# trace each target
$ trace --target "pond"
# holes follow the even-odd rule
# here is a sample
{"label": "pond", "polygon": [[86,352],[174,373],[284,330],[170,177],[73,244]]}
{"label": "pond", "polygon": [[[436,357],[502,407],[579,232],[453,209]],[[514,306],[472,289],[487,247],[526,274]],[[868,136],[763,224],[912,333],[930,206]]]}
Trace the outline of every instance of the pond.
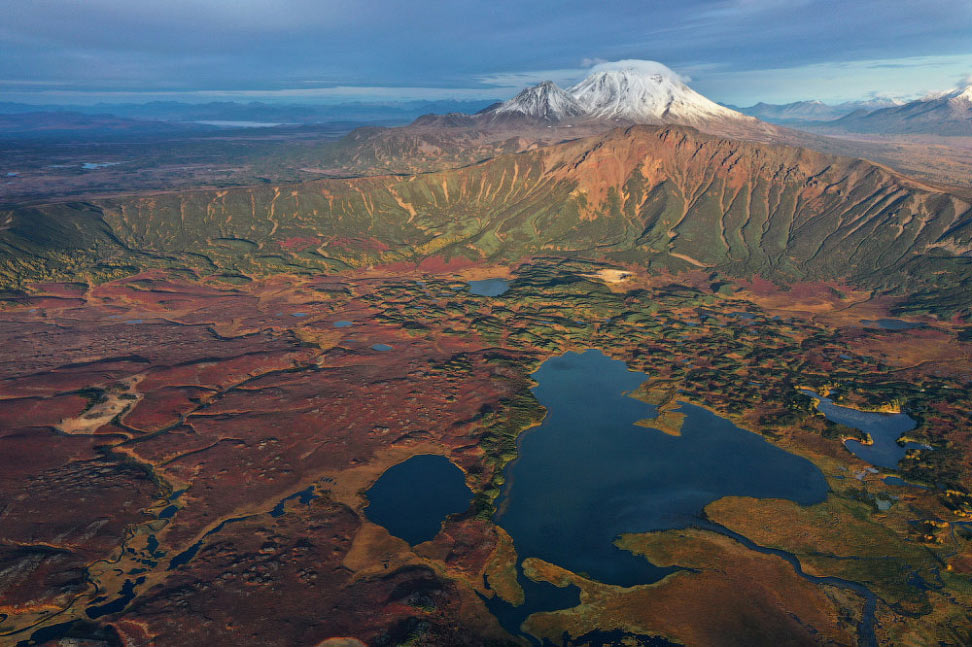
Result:
{"label": "pond", "polygon": [[[685,416],[679,437],[634,424],[657,415],[657,408],[628,396],[649,376],[628,370],[623,361],[610,359],[597,349],[547,359],[535,373],[534,395],[548,410],[542,425],[520,436],[518,459],[506,468],[507,485],[499,500],[495,521],[512,535],[520,560],[533,556],[612,585],[629,586],[654,582],[670,572],[615,546],[613,541],[622,533],[681,528],[703,523],[700,513],[707,504],[725,496],[786,498],[806,506],[824,500],[829,488],[821,471],[808,460],[789,453],[701,407],[680,402],[679,412]],[[537,608],[529,597],[515,618],[523,618]],[[503,603],[491,603],[491,609],[501,618]]]}
{"label": "pond", "polygon": [[924,327],[925,324],[918,322],[909,322],[902,320],[885,318],[874,320],[862,320],[860,323],[866,327],[875,327],[890,330],[894,330],[898,331]]}
{"label": "pond", "polygon": [[371,349],[377,351],[381,352],[385,352],[389,351],[393,349],[393,347],[389,345],[381,343],[376,343],[371,346]]}
{"label": "pond", "polygon": [[801,392],[817,400],[817,408],[828,420],[857,429],[868,434],[873,442],[868,445],[852,439],[845,440],[845,445],[851,453],[872,465],[887,468],[895,468],[900,460],[904,457],[908,449],[927,447],[918,443],[910,442],[900,446],[897,442],[901,435],[915,428],[917,422],[905,413],[892,414],[862,411],[856,409],[835,405],[831,399],[822,397],[810,390],[802,389]]}
{"label": "pond", "polygon": [[119,165],[121,162],[86,162],[81,164],[81,168],[85,170],[96,170],[113,166]]}
{"label": "pond", "polygon": [[471,294],[485,296],[499,296],[509,290],[509,281],[501,278],[492,278],[488,279],[468,281]]}
{"label": "pond", "polygon": [[446,457],[435,455],[417,455],[386,470],[366,493],[369,503],[363,512],[369,520],[386,528],[389,533],[414,545],[433,539],[438,533],[446,516],[467,511],[472,499],[472,493],[466,484],[464,473]]}

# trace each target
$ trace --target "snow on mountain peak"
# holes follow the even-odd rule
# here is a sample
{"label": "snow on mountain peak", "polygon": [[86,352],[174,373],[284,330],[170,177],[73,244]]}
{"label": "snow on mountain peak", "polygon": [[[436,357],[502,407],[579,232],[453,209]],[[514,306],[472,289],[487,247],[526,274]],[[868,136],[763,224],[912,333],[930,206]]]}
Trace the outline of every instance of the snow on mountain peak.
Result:
{"label": "snow on mountain peak", "polygon": [[492,110],[493,114],[516,113],[550,121],[557,121],[586,115],[587,111],[570,95],[551,81],[545,81],[537,85],[525,89],[512,99],[503,103]]}
{"label": "snow on mountain peak", "polygon": [[713,120],[748,119],[741,114],[711,101],[688,87],[682,77],[666,66],[654,61],[625,60],[594,66],[590,76],[568,90],[592,117],[635,121],[641,123],[677,123],[696,125]]}
{"label": "snow on mountain peak", "polygon": [[551,122],[588,118],[616,120],[650,124],[675,123],[696,126],[703,126],[714,121],[753,119],[711,101],[687,86],[686,79],[661,63],[641,60],[622,60],[595,65],[586,79],[565,91],[549,80],[523,90],[512,99],[488,109],[483,113],[494,117],[520,115]]}
{"label": "snow on mountain peak", "polygon": [[956,100],[963,100],[967,102],[972,103],[972,85],[966,86],[968,87],[958,89],[952,94],[951,99]]}
{"label": "snow on mountain peak", "polygon": [[604,72],[620,72],[631,75],[640,76],[659,76],[683,83],[689,81],[689,77],[684,77],[665,65],[656,61],[633,59],[626,59],[617,61],[600,63],[591,67],[589,76]]}

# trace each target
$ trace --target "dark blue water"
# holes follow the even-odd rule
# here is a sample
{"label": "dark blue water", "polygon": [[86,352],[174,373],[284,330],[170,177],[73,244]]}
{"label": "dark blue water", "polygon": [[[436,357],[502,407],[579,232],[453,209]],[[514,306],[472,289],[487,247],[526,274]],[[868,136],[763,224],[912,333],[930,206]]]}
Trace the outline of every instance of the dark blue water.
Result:
{"label": "dark blue water", "polygon": [[466,484],[463,472],[446,457],[435,455],[418,455],[386,470],[366,494],[369,502],[364,511],[369,520],[384,527],[393,535],[403,539],[412,545],[431,540],[437,535],[447,515],[465,512],[470,506],[472,493]]}
{"label": "dark blue water", "polygon": [[249,519],[257,515],[245,515],[247,516],[238,517],[225,520],[214,528],[205,533],[201,539],[182,552],[172,558],[169,563],[167,570],[173,570],[187,563],[192,560],[205,543],[206,538],[219,532],[228,524],[235,523]]}
{"label": "dark blue water", "polygon": [[269,513],[271,517],[276,518],[285,515],[287,502],[296,499],[302,504],[307,505],[316,497],[314,493],[316,487],[312,485],[307,488],[282,499],[277,504]]}
{"label": "dark blue water", "polygon": [[339,320],[334,323],[334,327],[340,328],[353,326],[352,325],[354,324],[350,321],[344,320]]}
{"label": "dark blue water", "polygon": [[[258,513],[227,519],[204,534],[202,538],[187,549],[173,557],[170,561],[167,570],[173,570],[191,561],[202,547],[208,537],[219,532],[229,524],[235,523],[255,517]],[[296,499],[302,504],[307,505],[318,496],[315,492],[315,486],[311,485],[303,490],[299,491],[280,500],[268,513],[272,517],[277,518],[286,513],[286,502]]]}
{"label": "dark blue water", "polygon": [[922,485],[908,482],[898,477],[894,476],[886,476],[883,480],[886,484],[902,487],[910,487],[922,489],[928,489],[927,487]]}
{"label": "dark blue water", "polygon": [[470,291],[473,294],[485,296],[497,296],[509,291],[509,284],[508,280],[500,278],[492,278],[481,280],[469,281]]}
{"label": "dark blue water", "polygon": [[102,605],[97,605],[86,607],[86,613],[89,618],[94,619],[123,610],[135,597],[135,588],[145,581],[146,577],[140,577],[134,581],[126,579],[122,587],[119,597],[112,601]]}
{"label": "dark blue water", "polygon": [[867,327],[876,327],[888,330],[907,330],[915,328],[920,328],[926,325],[922,323],[911,322],[895,319],[883,318],[876,320],[862,320],[860,323]]}
{"label": "dark blue water", "polygon": [[872,438],[872,444],[866,445],[856,440],[845,440],[846,448],[856,456],[873,465],[888,468],[895,468],[908,449],[926,447],[918,443],[909,442],[902,446],[896,443],[901,435],[915,428],[917,422],[905,413],[889,414],[863,411],[835,405],[831,399],[824,398],[808,390],[802,390],[806,394],[818,400],[817,408],[828,420],[854,428],[866,433]]}
{"label": "dark blue water", "polygon": [[392,350],[392,346],[382,343],[372,344],[371,349],[380,352],[384,352]]}
{"label": "dark blue water", "polygon": [[[679,411],[686,415],[679,437],[634,425],[639,420],[656,417],[657,408],[626,396],[648,378],[645,374],[629,371],[623,362],[610,359],[596,349],[548,359],[532,377],[539,383],[532,391],[549,412],[542,425],[521,435],[518,459],[507,468],[507,486],[500,497],[495,521],[512,535],[520,560],[533,556],[609,584],[629,586],[654,582],[670,572],[613,545],[621,533],[654,531],[698,525],[703,507],[724,496],[785,498],[806,505],[824,501],[829,488],[823,474],[810,461],[787,452],[697,406],[682,403]],[[517,617],[524,617],[534,609],[530,595]]]}

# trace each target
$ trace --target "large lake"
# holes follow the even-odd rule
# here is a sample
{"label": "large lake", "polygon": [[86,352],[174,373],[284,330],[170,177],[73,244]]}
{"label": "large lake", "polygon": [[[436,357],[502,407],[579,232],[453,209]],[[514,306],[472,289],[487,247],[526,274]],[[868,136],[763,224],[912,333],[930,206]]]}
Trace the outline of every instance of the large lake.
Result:
{"label": "large lake", "polygon": [[[578,353],[571,352],[545,361],[532,377],[539,383],[532,391],[548,411],[543,423],[520,437],[518,459],[507,467],[507,486],[500,497],[495,521],[513,537],[519,558],[536,557],[609,584],[628,586],[656,581],[669,572],[616,547],[613,542],[620,534],[687,527],[701,522],[700,513],[707,504],[725,496],[786,498],[805,505],[823,501],[829,489],[823,474],[810,461],[787,452],[703,408],[682,403],[679,411],[686,414],[679,437],[634,424],[640,420],[657,416],[657,408],[628,396],[649,376],[628,370],[624,362],[611,359],[596,349]],[[529,613],[549,606],[550,600],[531,599],[532,582],[524,606],[515,610],[494,598],[489,606],[511,630]]]}

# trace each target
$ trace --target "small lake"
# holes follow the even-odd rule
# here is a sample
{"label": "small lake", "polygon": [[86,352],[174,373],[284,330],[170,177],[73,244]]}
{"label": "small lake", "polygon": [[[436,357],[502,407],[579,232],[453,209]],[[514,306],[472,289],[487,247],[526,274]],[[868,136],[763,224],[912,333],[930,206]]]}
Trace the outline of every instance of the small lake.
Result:
{"label": "small lake", "polygon": [[113,166],[121,164],[118,162],[86,162],[81,164],[81,168],[85,170],[96,170]]}
{"label": "small lake", "polygon": [[875,320],[862,320],[860,323],[866,327],[879,328],[898,331],[925,327],[924,323],[909,322],[897,319],[884,318]]}
{"label": "small lake", "polygon": [[350,321],[344,320],[340,320],[333,323],[334,327],[339,328],[349,327],[353,325],[354,324]]}
{"label": "small lake", "polygon": [[499,296],[509,290],[509,281],[501,278],[491,278],[488,279],[469,281],[470,293],[483,296]]}
{"label": "small lake", "polygon": [[371,349],[376,351],[383,352],[392,351],[393,347],[389,345],[381,343],[376,343],[371,346]]}
{"label": "small lake", "polygon": [[286,124],[282,122],[267,122],[257,121],[235,120],[198,120],[192,123],[224,128],[269,128],[281,126]]}
{"label": "small lake", "polygon": [[817,408],[828,420],[854,428],[866,433],[872,438],[872,444],[866,445],[854,439],[845,440],[845,445],[852,454],[873,465],[888,468],[895,468],[900,460],[904,457],[908,449],[926,447],[918,443],[909,442],[902,446],[897,442],[901,435],[915,428],[917,422],[905,413],[890,414],[864,411],[835,405],[831,399],[822,397],[809,390],[801,389],[801,392],[817,400]]}
{"label": "small lake", "polygon": [[386,528],[389,533],[414,545],[433,539],[438,533],[447,516],[468,511],[473,494],[466,484],[464,473],[446,457],[435,455],[417,455],[386,470],[366,493],[369,503],[363,512],[369,520]]}
{"label": "small lake", "polygon": [[[829,489],[825,477],[812,462],[787,452],[703,408],[681,402],[679,411],[685,415],[680,437],[636,425],[637,421],[657,416],[657,408],[628,396],[649,376],[628,370],[623,361],[610,359],[597,349],[578,353],[571,352],[546,360],[532,376],[539,383],[532,391],[548,412],[542,424],[520,436],[518,459],[506,468],[507,486],[499,499],[495,521],[513,537],[520,560],[534,556],[608,584],[628,586],[653,582],[670,572],[615,546],[613,542],[622,533],[682,528],[702,523],[700,513],[707,504],[725,496],[785,498],[807,506],[824,500]],[[528,593],[526,603],[513,614],[505,603],[489,600],[491,610],[514,630],[526,615],[547,605],[542,600],[537,606]]]}

